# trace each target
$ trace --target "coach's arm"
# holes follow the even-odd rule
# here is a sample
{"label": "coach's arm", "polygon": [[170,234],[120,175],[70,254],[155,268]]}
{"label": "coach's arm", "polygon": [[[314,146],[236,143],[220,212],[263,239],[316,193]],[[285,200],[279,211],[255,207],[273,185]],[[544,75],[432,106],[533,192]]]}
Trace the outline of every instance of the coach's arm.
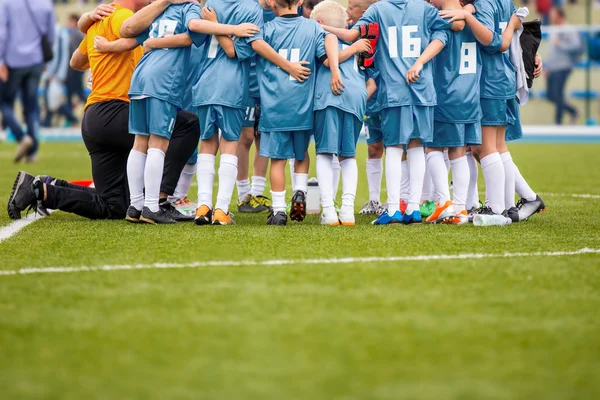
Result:
{"label": "coach's arm", "polygon": [[89,69],[89,61],[87,55],[85,55],[78,49],[76,49],[71,58],[70,63],[71,68],[75,70],[81,71],[85,71]]}
{"label": "coach's arm", "polygon": [[131,17],[124,21],[120,29],[120,35],[124,38],[132,38],[137,36],[149,28],[159,15],[163,13],[171,4],[178,4],[192,2],[197,2],[194,0],[158,0],[143,8],[137,12]]}

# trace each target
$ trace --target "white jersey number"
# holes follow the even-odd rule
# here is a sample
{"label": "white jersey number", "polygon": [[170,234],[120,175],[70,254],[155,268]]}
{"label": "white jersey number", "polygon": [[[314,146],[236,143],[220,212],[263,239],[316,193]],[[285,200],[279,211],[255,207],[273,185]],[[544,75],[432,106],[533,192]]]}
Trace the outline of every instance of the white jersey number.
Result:
{"label": "white jersey number", "polygon": [[[358,68],[358,56],[354,55],[356,56],[353,56],[354,61],[353,63],[353,67],[354,71],[358,73],[359,69]],[[349,46],[345,44],[343,44],[342,47],[342,49],[347,49]]]}
{"label": "white jersey number", "polygon": [[[408,25],[406,26],[402,26],[402,58],[418,58],[421,54],[421,38],[417,37],[411,37],[411,34],[418,32],[418,25]],[[388,27],[388,50],[390,58],[398,58],[398,38],[397,27]]]}
{"label": "white jersey number", "polygon": [[216,36],[211,36],[211,39],[207,56],[210,60],[216,58],[218,49],[219,48],[219,44],[217,39]]}
{"label": "white jersey number", "polygon": [[[163,38],[168,37],[174,35],[178,24],[178,22],[174,20],[166,20],[164,19],[157,22],[152,23],[152,28],[149,35],[150,38]],[[158,26],[158,31],[157,29]]]}
{"label": "white jersey number", "polygon": [[477,71],[477,46],[475,42],[466,42],[462,44],[461,49],[460,62],[459,75],[467,74],[475,74]]}
{"label": "white jersey number", "polygon": [[[291,49],[280,49],[278,53],[283,58],[293,63],[301,61],[300,60],[300,49],[298,48],[293,48]],[[296,80],[291,74],[288,79],[291,80]]]}

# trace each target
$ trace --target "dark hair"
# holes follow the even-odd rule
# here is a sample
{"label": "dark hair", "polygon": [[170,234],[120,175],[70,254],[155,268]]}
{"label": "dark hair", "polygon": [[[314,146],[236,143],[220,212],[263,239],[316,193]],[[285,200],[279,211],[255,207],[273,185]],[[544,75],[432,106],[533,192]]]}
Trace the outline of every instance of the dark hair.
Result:
{"label": "dark hair", "polygon": [[275,0],[276,5],[280,7],[292,7],[298,4],[300,0]]}
{"label": "dark hair", "polygon": [[562,7],[554,7],[554,9],[557,14],[561,19],[565,19],[566,17],[565,9]]}
{"label": "dark hair", "polygon": [[303,3],[303,7],[307,8],[312,10],[318,4],[324,0],[305,0]]}
{"label": "dark hair", "polygon": [[463,6],[471,4],[473,4],[475,0],[461,0],[461,2]]}
{"label": "dark hair", "polygon": [[75,20],[73,21],[78,22],[80,18],[80,15],[76,14],[77,13],[73,13],[68,16],[68,18],[71,20]]}

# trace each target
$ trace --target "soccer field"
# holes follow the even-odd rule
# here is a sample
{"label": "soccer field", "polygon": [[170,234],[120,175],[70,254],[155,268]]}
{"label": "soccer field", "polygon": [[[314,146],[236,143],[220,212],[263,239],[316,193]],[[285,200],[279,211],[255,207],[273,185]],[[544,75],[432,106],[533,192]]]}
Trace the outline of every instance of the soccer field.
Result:
{"label": "soccer field", "polygon": [[[542,195],[549,209],[527,222],[503,227],[447,226],[369,226],[370,217],[357,217],[357,227],[321,227],[316,216],[284,228],[265,226],[266,215],[236,215],[237,226],[216,227],[179,224],[172,226],[131,225],[121,221],[92,221],[59,212],[32,223],[16,233],[4,210],[0,218],[0,296],[0,398],[5,399],[516,399],[594,399],[600,397],[600,218],[596,212],[600,206],[600,144],[529,144],[512,145],[513,157],[532,187]],[[43,144],[38,165],[12,165],[13,144],[0,143],[0,198],[3,211],[19,168],[67,179],[90,179],[89,158],[82,143]],[[368,196],[364,166],[367,146],[360,144],[357,211]]]}

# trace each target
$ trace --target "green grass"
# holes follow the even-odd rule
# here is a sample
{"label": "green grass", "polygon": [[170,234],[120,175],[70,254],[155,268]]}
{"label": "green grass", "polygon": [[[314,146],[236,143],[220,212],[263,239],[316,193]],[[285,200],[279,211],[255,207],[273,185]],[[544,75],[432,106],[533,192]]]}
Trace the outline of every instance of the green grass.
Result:
{"label": "green grass", "polygon": [[[600,254],[585,254],[565,257],[534,257],[272,266],[215,267],[0,276],[0,391],[3,399],[527,399],[592,399],[600,396],[600,319]],[[264,226],[265,216],[237,215],[237,227],[198,227],[186,224],[163,227],[133,225],[120,221],[92,221],[59,212],[31,225],[0,245],[0,271],[32,267],[64,267],[230,260],[313,259],[318,258],[479,253],[570,251],[586,247],[600,249],[600,218],[594,212],[600,200],[545,195],[548,211],[522,224],[492,228],[433,226],[372,227],[369,218],[358,218],[359,226],[345,229],[319,226],[315,215],[305,223],[280,229]],[[524,175],[539,193],[599,193],[598,145],[521,144],[512,146],[513,157]],[[30,173],[47,173],[67,179],[89,178],[89,160],[82,144],[44,144],[38,165],[27,166]],[[0,143],[0,206],[4,208],[18,167],[9,163],[15,146]],[[364,162],[366,147],[360,144],[358,208],[367,198]],[[0,212],[0,228],[11,222]]]}

